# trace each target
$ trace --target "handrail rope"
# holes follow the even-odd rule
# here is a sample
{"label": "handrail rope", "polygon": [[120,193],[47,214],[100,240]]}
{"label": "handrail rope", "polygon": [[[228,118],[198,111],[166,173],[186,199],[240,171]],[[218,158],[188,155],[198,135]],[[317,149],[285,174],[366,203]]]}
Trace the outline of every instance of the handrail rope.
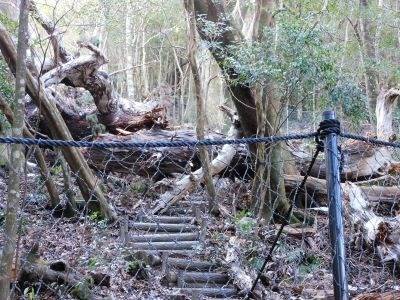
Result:
{"label": "handrail rope", "polygon": [[54,140],[22,138],[6,137],[0,137],[0,143],[7,144],[22,144],[26,146],[34,145],[52,147],[50,146],[63,147],[75,147],[100,148],[147,148],[170,147],[189,147],[204,146],[221,145],[232,144],[230,145],[239,144],[244,144],[272,142],[284,141],[311,138],[315,137],[319,134],[315,132],[313,133],[299,134],[283,136],[257,137],[255,138],[230,139],[224,140],[209,140],[211,139],[197,140],[169,141],[161,142],[154,141],[142,142],[110,142],[88,141],[76,141]]}
{"label": "handrail rope", "polygon": [[364,142],[382,146],[387,146],[395,148],[400,148],[400,143],[396,143],[380,140],[375,138],[367,137],[362,136],[350,133],[341,133],[340,136],[344,138],[362,141]]}

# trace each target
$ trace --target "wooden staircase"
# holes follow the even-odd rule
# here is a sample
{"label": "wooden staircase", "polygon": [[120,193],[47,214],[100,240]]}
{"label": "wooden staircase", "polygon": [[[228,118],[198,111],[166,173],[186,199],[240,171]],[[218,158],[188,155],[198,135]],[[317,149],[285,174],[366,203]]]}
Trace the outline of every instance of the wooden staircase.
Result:
{"label": "wooden staircase", "polygon": [[186,296],[190,299],[200,299],[204,297],[231,299],[237,295],[237,289],[232,285],[233,281],[229,276],[224,268],[206,260],[202,252],[207,226],[207,218],[203,216],[205,211],[206,203],[202,201],[181,201],[178,206],[172,206],[162,215],[139,215],[134,222],[129,222],[127,228],[128,234],[126,238],[128,245],[132,250],[141,252],[148,256],[153,256],[153,268],[159,266],[163,275],[162,284],[172,289],[166,299],[182,299]]}

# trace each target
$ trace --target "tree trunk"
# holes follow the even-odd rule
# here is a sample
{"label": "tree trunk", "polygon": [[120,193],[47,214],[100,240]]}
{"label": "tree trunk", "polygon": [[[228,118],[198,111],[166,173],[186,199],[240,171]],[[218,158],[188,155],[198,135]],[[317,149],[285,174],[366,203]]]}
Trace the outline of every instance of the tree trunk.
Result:
{"label": "tree trunk", "polygon": [[[42,150],[38,147],[34,147],[34,155],[37,162],[39,166],[41,174],[45,180],[45,182],[51,201],[51,207],[53,208],[57,206],[60,202],[59,195],[53,180],[50,175]],[[0,110],[3,112],[11,126],[13,125],[15,117],[12,111],[5,100],[0,96]],[[29,138],[35,138],[30,132],[26,126],[24,126],[23,131],[23,136]]]}
{"label": "tree trunk", "polygon": [[[193,0],[189,0],[186,9],[188,13],[189,39],[189,48],[188,57],[193,76],[194,86],[194,90],[197,102],[197,124],[196,129],[197,137],[200,141],[205,138],[204,130],[205,132],[205,104],[204,93],[200,76],[197,59],[196,26],[196,21]],[[216,201],[216,193],[211,174],[211,166],[209,157],[206,146],[200,146],[199,151],[204,173],[203,178],[208,194],[208,199],[209,211],[214,214],[218,214],[218,204]]]}
{"label": "tree trunk", "polygon": [[[258,125],[256,115],[256,105],[255,97],[252,86],[239,83],[232,84],[232,79],[237,79],[240,75],[232,68],[225,68],[225,63],[226,55],[223,49],[233,46],[243,40],[243,36],[234,26],[226,15],[222,3],[209,0],[194,0],[196,15],[204,17],[211,22],[220,24],[224,24],[222,32],[217,34],[209,34],[203,27],[205,26],[204,22],[198,22],[198,30],[201,37],[205,40],[211,42],[210,50],[218,64],[220,65],[226,75],[226,81],[239,116],[245,136],[247,137],[256,136],[258,129]],[[270,188],[276,193],[283,193],[279,198],[277,206],[284,209],[277,213],[282,214],[289,205],[285,198],[284,187],[282,180],[283,165],[280,161],[282,154],[278,153],[282,150],[281,145],[273,148],[270,157],[274,167],[270,170],[277,173],[271,174]],[[278,125],[277,116],[273,114],[278,112],[280,104],[272,88],[272,92],[268,90],[268,96],[272,99],[267,99],[268,103],[265,107],[269,113],[266,117],[267,123],[273,124],[271,128],[267,128],[266,133],[276,135],[280,133],[274,127]],[[255,18],[260,18],[269,24],[273,24],[273,19],[265,8],[271,8],[274,3],[270,0],[264,0],[259,3],[261,11],[256,12]],[[251,145],[251,151],[254,158],[255,152],[255,147]],[[253,30],[258,27],[254,25]],[[270,203],[274,200],[269,199]],[[275,110],[271,111],[272,107]]]}
{"label": "tree trunk", "polygon": [[379,92],[379,76],[375,69],[377,61],[376,56],[376,51],[375,47],[376,43],[374,36],[373,38],[372,29],[371,18],[372,14],[370,10],[370,0],[360,0],[361,18],[360,22],[361,24],[362,46],[362,51],[364,63],[365,73],[366,92],[368,97],[369,109],[369,113],[372,121],[373,119],[372,117],[375,112],[376,107],[376,103]]}
{"label": "tree trunk", "polygon": [[[126,64],[126,68],[130,68],[133,66],[133,60],[132,37],[132,26],[131,21],[132,11],[132,7],[131,3],[127,0],[126,7],[125,32],[125,38]],[[133,99],[134,97],[134,86],[133,71],[132,69],[128,69],[126,72],[127,88],[127,95],[129,99]]]}
{"label": "tree trunk", "polygon": [[393,121],[392,115],[395,101],[399,98],[400,94],[400,90],[398,89],[392,88],[388,90],[381,90],[378,96],[377,101],[376,109],[377,125],[377,138],[382,140],[389,141],[393,141],[397,138],[393,134],[392,119]]}
{"label": "tree trunk", "polygon": [[[22,145],[16,144],[11,144],[11,156],[8,187],[8,193],[7,206],[5,216],[4,232],[6,239],[0,260],[0,299],[9,299],[10,278],[15,252],[17,245],[17,214],[19,206],[20,196],[20,179],[23,175],[23,164],[25,159]],[[26,75],[26,57],[28,46],[28,10],[29,0],[22,0],[20,6],[20,10],[18,36],[18,44],[16,64],[15,102],[14,105],[14,121],[12,125],[12,133],[13,137],[20,138],[23,136],[24,118],[25,81]]]}

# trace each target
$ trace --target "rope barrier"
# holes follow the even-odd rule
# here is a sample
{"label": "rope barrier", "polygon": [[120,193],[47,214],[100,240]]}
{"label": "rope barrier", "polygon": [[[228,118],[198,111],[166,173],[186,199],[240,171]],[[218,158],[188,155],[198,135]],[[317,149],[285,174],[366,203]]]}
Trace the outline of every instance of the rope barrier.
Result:
{"label": "rope barrier", "polygon": [[341,133],[340,135],[341,137],[350,139],[362,141],[364,142],[382,146],[387,146],[395,148],[400,148],[400,143],[396,143],[380,140],[374,138],[366,137],[354,134],[348,133]]}
{"label": "rope barrier", "polygon": [[109,142],[87,141],[76,141],[54,140],[22,138],[6,137],[0,137],[0,143],[7,144],[21,144],[27,146],[31,146],[33,145],[45,147],[50,147],[54,146],[59,147],[75,147],[100,148],[148,148],[171,147],[189,147],[204,146],[221,145],[232,144],[230,145],[239,144],[264,143],[293,140],[304,139],[315,137],[319,134],[315,132],[313,133],[301,134],[282,136],[276,136],[252,138],[233,139],[223,140],[211,140],[207,139],[203,140],[191,140],[160,142],[155,141],[141,142]]}
{"label": "rope barrier", "polygon": [[[335,134],[343,138],[351,139],[382,146],[400,148],[400,143],[395,143],[362,136],[350,133],[342,133],[340,130],[340,124],[338,120],[325,120],[320,123],[319,129],[315,132],[282,136],[276,136],[220,140],[192,140],[170,141],[161,142],[157,141],[137,142],[128,142],[78,141],[53,140],[39,139],[22,138],[4,137],[0,137],[0,143],[7,144],[21,144],[27,146],[34,146],[50,147],[54,146],[59,147],[79,147],[105,149],[106,148],[151,148],[174,147],[191,147],[204,146],[248,144],[259,143],[266,143],[313,138],[315,138],[316,146],[316,150],[300,185],[296,190],[287,212],[273,242],[261,268],[258,272],[257,276],[250,290],[246,290],[245,298],[254,297],[254,290],[268,262],[272,260],[272,256],[285,226],[288,225],[296,202],[301,192],[304,191],[304,187],[318,156],[324,149],[324,144],[320,139],[330,134]],[[340,169],[344,165],[340,163]],[[340,150],[340,155],[343,156]]]}

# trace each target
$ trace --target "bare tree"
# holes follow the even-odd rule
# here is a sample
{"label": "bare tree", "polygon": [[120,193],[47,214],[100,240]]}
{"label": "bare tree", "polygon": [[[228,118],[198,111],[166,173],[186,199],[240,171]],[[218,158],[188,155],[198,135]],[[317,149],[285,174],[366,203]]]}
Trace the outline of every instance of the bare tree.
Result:
{"label": "bare tree", "polygon": [[[6,213],[5,229],[6,241],[2,253],[0,264],[0,299],[9,299],[10,278],[17,241],[17,215],[19,206],[20,194],[20,180],[23,172],[24,154],[22,145],[14,144],[11,147],[11,151],[10,172],[8,186],[8,197]],[[14,121],[12,125],[12,133],[14,137],[22,137],[24,125],[24,105],[25,91],[26,69],[26,55],[28,47],[28,10],[29,0],[22,0],[20,6],[20,11],[18,35],[17,61],[16,66],[15,100],[14,107]]]}
{"label": "bare tree", "polygon": [[[196,21],[194,13],[194,5],[193,0],[189,0],[187,3],[189,33],[189,54],[188,52],[189,61],[193,76],[194,85],[194,89],[197,101],[197,123],[196,130],[198,139],[203,140],[205,137],[204,133],[205,127],[205,109],[204,90],[203,90],[198,66],[197,57],[196,28]],[[211,168],[209,155],[205,146],[200,146],[199,151],[200,157],[203,164],[204,174],[204,181],[207,189],[209,200],[209,211],[217,215],[218,211],[218,205],[216,202],[216,194],[210,170]]]}

